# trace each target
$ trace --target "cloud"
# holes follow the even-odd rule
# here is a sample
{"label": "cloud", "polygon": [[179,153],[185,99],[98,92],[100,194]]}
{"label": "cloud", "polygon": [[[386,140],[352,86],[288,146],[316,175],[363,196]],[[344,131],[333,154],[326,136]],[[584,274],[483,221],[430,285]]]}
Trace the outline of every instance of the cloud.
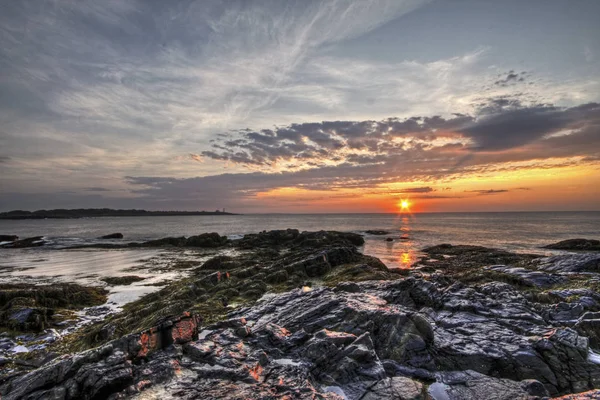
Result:
{"label": "cloud", "polygon": [[188,156],[193,160],[201,163],[205,161],[203,159],[200,155],[192,153]]}
{"label": "cloud", "polygon": [[421,153],[435,154],[440,153],[462,155],[456,159],[454,167],[470,162],[471,152],[499,152],[521,148],[532,143],[543,145],[547,140],[562,132],[568,132],[574,142],[587,132],[599,133],[600,104],[590,103],[568,108],[540,104],[524,105],[517,101],[494,98],[489,101],[490,106],[481,108],[479,114],[472,116],[457,113],[447,119],[439,116],[425,117],[416,116],[404,119],[390,118],[379,121],[330,121],[296,124],[257,131],[246,129],[235,131],[226,139],[215,140],[212,150],[207,150],[200,153],[205,157],[242,164],[269,168],[278,163],[291,169],[300,167],[310,161],[317,165],[329,165],[333,163],[359,165],[370,164],[387,165],[394,156],[402,156],[408,159],[418,158]]}
{"label": "cloud", "polygon": [[594,61],[594,54],[589,46],[585,45],[583,50],[583,54],[586,61],[586,62],[590,63]]}
{"label": "cloud", "polygon": [[533,189],[526,187],[517,187],[519,188],[509,189],[499,189],[477,190],[465,190],[465,192],[470,193],[475,193],[478,195],[489,195],[514,191],[528,191]]}
{"label": "cloud", "polygon": [[493,190],[495,189],[491,189],[487,190],[469,190],[464,192],[472,193],[476,193],[479,195],[486,195],[502,193],[509,192],[509,190],[503,189]]}
{"label": "cloud", "polygon": [[[410,22],[410,13],[429,2],[425,0],[306,1],[289,3],[256,1],[148,2],[129,0],[40,2],[25,0],[7,3],[0,15],[0,143],[3,172],[0,183],[4,193],[20,193],[32,203],[39,192],[61,192],[57,199],[79,192],[81,202],[137,201],[155,207],[183,206],[196,209],[194,195],[212,209],[215,196],[231,204],[248,201],[262,192],[285,187],[336,192],[346,188],[372,189],[395,182],[424,182],[500,170],[596,162],[600,156],[598,124],[598,77],[574,74],[571,78],[527,66],[518,68],[500,60],[496,47],[425,49],[416,57],[382,47],[389,56],[377,57],[359,44]],[[111,193],[90,193],[90,183]]]}
{"label": "cloud", "polygon": [[435,190],[433,188],[429,187],[420,187],[416,188],[408,188],[400,189],[399,192],[404,193],[427,193],[432,192]]}
{"label": "cloud", "polygon": [[[510,85],[514,85],[521,82],[524,82],[528,74],[525,71],[521,72],[515,72],[514,70],[510,70],[504,77],[494,82],[494,86],[495,85],[503,87],[506,87]],[[502,74],[498,77],[503,76]]]}

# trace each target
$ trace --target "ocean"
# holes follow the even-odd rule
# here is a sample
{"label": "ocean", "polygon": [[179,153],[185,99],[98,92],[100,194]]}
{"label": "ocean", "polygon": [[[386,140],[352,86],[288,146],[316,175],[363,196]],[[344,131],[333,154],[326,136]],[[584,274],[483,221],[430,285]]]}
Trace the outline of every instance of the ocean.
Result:
{"label": "ocean", "polygon": [[[569,238],[600,238],[600,212],[509,212],[502,213],[371,214],[260,214],[215,216],[114,217],[74,219],[19,220],[0,220],[0,234],[18,235],[22,238],[41,235],[50,242],[48,246],[26,249],[0,249],[0,282],[31,281],[46,283],[56,280],[75,281],[86,284],[97,284],[99,277],[131,274],[144,275],[155,280],[180,277],[183,272],[162,272],[156,275],[156,268],[145,270],[143,265],[169,262],[169,251],[152,249],[124,250],[95,249],[55,251],[59,249],[80,244],[104,242],[97,237],[120,231],[124,236],[123,241],[141,241],[170,236],[188,236],[208,232],[215,232],[235,238],[247,233],[254,233],[266,230],[293,228],[301,230],[334,230],[365,234],[365,244],[361,250],[366,254],[378,257],[390,268],[409,268],[421,255],[420,250],[425,247],[443,243],[478,245],[528,253],[553,254],[558,252],[540,248],[545,245]],[[155,289],[145,285],[153,281],[146,280],[143,284],[114,289],[119,304]],[[387,235],[366,235],[365,230],[387,230]],[[193,250],[179,253],[178,257],[195,258]],[[394,241],[385,241],[389,236]]]}

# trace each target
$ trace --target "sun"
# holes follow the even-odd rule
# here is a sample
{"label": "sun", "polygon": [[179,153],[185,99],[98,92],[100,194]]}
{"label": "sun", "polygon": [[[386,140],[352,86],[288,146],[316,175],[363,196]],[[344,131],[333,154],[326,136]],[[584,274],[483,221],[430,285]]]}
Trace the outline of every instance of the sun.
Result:
{"label": "sun", "polygon": [[401,211],[409,211],[411,203],[407,199],[403,199],[399,202],[398,206],[399,205]]}

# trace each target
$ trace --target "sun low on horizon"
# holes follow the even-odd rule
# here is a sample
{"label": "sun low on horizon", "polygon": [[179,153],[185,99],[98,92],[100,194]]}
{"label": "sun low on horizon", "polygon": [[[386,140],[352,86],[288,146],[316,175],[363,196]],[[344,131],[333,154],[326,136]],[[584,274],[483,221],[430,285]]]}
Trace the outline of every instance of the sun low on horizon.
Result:
{"label": "sun low on horizon", "polygon": [[410,212],[411,210],[411,202],[407,199],[401,199],[398,203],[398,207],[400,212]]}

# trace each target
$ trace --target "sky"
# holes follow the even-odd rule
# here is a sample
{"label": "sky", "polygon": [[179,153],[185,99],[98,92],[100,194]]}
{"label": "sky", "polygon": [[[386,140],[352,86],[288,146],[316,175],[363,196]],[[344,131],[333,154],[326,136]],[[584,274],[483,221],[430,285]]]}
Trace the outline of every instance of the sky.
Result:
{"label": "sky", "polygon": [[410,212],[600,210],[600,2],[596,0],[325,0],[271,1],[23,0],[0,3],[0,210],[102,207],[159,210],[225,210],[245,213],[398,212],[401,199],[409,199]]}

